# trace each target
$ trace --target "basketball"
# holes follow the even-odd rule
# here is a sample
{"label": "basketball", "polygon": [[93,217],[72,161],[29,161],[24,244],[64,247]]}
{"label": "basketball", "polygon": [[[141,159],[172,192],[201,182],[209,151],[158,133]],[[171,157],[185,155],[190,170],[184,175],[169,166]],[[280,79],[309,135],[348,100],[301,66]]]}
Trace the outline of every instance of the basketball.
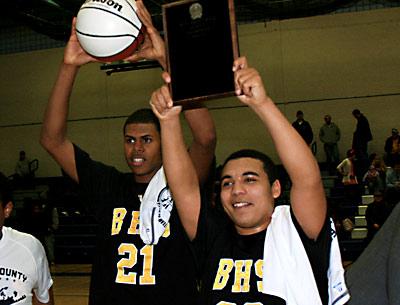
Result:
{"label": "basketball", "polygon": [[136,13],[137,9],[136,4],[134,0],[86,0],[78,12],[76,23],[76,32],[79,42],[84,50],[93,57],[105,62],[117,61],[126,58],[134,52],[143,40],[144,36],[142,32],[143,25]]}

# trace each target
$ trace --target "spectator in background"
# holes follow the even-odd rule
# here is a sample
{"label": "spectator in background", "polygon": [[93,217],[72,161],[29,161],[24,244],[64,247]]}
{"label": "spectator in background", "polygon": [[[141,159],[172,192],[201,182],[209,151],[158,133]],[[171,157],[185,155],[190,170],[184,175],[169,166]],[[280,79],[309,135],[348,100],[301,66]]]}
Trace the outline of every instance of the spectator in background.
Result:
{"label": "spectator in background", "polygon": [[393,168],[388,168],[386,175],[386,187],[389,188],[393,188],[397,190],[400,190],[400,160],[393,165]]}
{"label": "spectator in background", "polygon": [[25,210],[23,222],[23,231],[33,235],[41,242],[44,247],[46,252],[47,258],[50,264],[54,264],[55,260],[54,253],[54,233],[57,229],[59,224],[57,209],[52,207],[44,202],[40,199],[26,199],[25,202]]}
{"label": "spectator in background", "polygon": [[400,160],[400,139],[399,132],[396,128],[392,128],[392,135],[386,139],[384,148],[385,152],[386,162],[387,165],[393,167],[394,163]]}
{"label": "spectator in background", "polygon": [[352,113],[354,117],[357,121],[356,130],[354,131],[353,138],[352,148],[355,150],[357,163],[358,164],[357,169],[356,175],[361,178],[363,174],[367,171],[369,166],[368,155],[368,144],[372,139],[372,135],[369,123],[366,117],[361,113],[359,109],[353,109]]}
{"label": "spectator in background", "polygon": [[384,198],[384,193],[380,190],[378,190],[373,193],[374,195],[374,201],[367,206],[365,218],[366,217],[368,231],[367,236],[367,242],[369,243],[377,232],[382,226],[390,214],[392,208],[389,206]]}
{"label": "spectator in background", "polygon": [[375,154],[374,158],[371,161],[371,165],[372,165],[376,168],[380,175],[380,176],[384,183],[384,187],[382,188],[383,190],[386,186],[386,174],[387,168],[385,162],[382,160],[383,159],[376,154]]}
{"label": "spectator in background", "polygon": [[33,173],[31,170],[30,165],[31,161],[27,158],[25,151],[23,151],[23,150],[19,152],[19,159],[16,164],[15,169],[14,180],[17,186],[25,187],[28,186],[33,177]]}
{"label": "spectator in background", "polygon": [[375,191],[384,189],[384,182],[379,172],[375,167],[374,165],[370,165],[370,166],[368,170],[365,174],[363,178],[363,183],[366,188],[368,194],[374,194]]}
{"label": "spectator in background", "polygon": [[342,181],[343,185],[351,185],[358,184],[358,181],[356,176],[355,175],[355,167],[354,163],[355,155],[355,150],[351,149],[347,151],[347,158],[344,159],[337,167],[338,172],[340,173],[342,177]]}
{"label": "spectator in background", "polygon": [[313,132],[311,126],[308,121],[305,121],[303,112],[300,109],[296,114],[297,119],[292,124],[292,125],[295,129],[301,136],[309,146],[310,146],[313,140]]}
{"label": "spectator in background", "polygon": [[355,155],[355,150],[351,149],[347,151],[347,156],[337,167],[338,171],[342,177],[342,182],[345,188],[345,195],[348,200],[353,203],[358,199],[359,193],[358,180],[355,174],[355,161],[354,163]]}
{"label": "spectator in background", "polygon": [[0,277],[0,304],[7,304],[34,305],[46,304],[50,305],[54,304],[52,288],[53,282],[51,278],[47,260],[43,247],[39,241],[31,235],[20,232],[9,227],[3,226],[6,218],[10,217],[13,207],[10,184],[7,178],[0,172],[0,265],[3,272]]}
{"label": "spectator in background", "polygon": [[26,155],[25,151],[20,151],[19,154],[19,159],[16,164],[15,169],[15,174],[19,176],[17,177],[23,178],[28,176],[31,174],[30,167],[29,168],[30,161],[26,156]]}
{"label": "spectator in background", "polygon": [[334,174],[336,171],[336,167],[339,163],[339,153],[337,144],[340,139],[341,134],[339,128],[336,124],[332,122],[331,116],[328,114],[324,116],[325,124],[322,125],[319,132],[319,137],[321,141],[324,145],[324,149],[326,156],[326,164],[330,174]]}

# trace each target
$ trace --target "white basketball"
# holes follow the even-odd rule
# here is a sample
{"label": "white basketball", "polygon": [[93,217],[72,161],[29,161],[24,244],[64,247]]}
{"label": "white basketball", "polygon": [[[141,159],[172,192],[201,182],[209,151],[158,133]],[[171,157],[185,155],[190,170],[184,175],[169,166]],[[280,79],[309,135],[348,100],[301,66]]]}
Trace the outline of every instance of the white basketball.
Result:
{"label": "white basketball", "polygon": [[133,53],[143,40],[144,36],[142,32],[143,25],[136,13],[137,9],[135,0],[86,0],[78,12],[76,23],[76,32],[79,42],[84,50],[89,54],[103,61],[113,61],[125,58]]}

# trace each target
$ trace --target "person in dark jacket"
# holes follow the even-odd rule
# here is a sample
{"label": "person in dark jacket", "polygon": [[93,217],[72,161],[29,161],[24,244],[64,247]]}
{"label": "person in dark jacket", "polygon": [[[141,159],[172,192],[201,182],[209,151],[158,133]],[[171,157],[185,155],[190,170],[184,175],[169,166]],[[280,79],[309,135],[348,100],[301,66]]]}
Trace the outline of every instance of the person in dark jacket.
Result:
{"label": "person in dark jacket", "polygon": [[292,125],[295,129],[301,136],[309,146],[310,146],[313,140],[313,132],[311,126],[308,121],[305,121],[303,112],[300,109],[296,114],[297,119],[292,124]]}
{"label": "person in dark jacket", "polygon": [[352,148],[354,149],[356,154],[356,159],[358,164],[357,168],[360,170],[356,174],[358,178],[362,178],[362,176],[368,169],[369,164],[368,159],[368,144],[372,139],[372,135],[369,123],[367,118],[361,113],[359,109],[353,109],[352,113],[354,117],[357,121],[356,130],[354,131],[353,138]]}

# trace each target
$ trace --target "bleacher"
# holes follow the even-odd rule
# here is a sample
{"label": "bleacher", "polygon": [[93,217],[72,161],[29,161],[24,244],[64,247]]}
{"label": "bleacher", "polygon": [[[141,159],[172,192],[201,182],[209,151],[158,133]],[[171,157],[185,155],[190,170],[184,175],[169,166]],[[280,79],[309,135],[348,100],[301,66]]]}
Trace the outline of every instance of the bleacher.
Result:
{"label": "bleacher", "polygon": [[15,207],[13,218],[11,222],[12,226],[19,229],[22,225],[21,223],[24,206],[24,202],[29,199],[40,200],[57,208],[58,213],[59,225],[54,235],[55,239],[55,257],[56,263],[69,263],[73,264],[88,263],[92,262],[95,247],[97,226],[96,221],[93,215],[87,213],[80,200],[76,189],[69,179],[62,177],[54,177],[50,178],[35,178],[28,187],[14,189],[13,198]]}
{"label": "bleacher", "polygon": [[[327,199],[330,215],[342,225],[337,229],[339,244],[341,248],[342,255],[342,259],[346,261],[354,261],[366,247],[367,228],[367,224],[365,216],[367,205],[373,201],[373,195],[361,195],[361,188],[360,191],[360,195],[354,198],[349,199],[346,196],[343,185],[341,184],[340,177],[327,174],[322,164],[321,169],[321,173]],[[342,223],[344,219],[349,219],[354,227],[350,230],[344,230]]]}

